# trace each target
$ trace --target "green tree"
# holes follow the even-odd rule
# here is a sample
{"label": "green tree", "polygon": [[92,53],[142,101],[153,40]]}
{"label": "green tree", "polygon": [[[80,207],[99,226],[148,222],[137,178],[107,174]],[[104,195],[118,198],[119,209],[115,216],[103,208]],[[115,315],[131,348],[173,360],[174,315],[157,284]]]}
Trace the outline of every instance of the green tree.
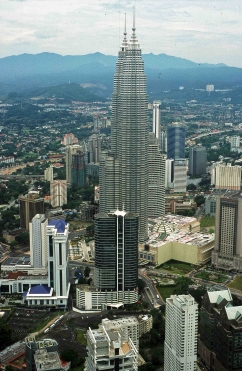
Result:
{"label": "green tree", "polygon": [[176,286],[174,290],[174,294],[180,295],[185,294],[187,294],[189,285],[190,285],[194,282],[188,277],[180,277],[176,279]]}
{"label": "green tree", "polygon": [[152,356],[151,354],[152,360],[152,364],[155,365],[163,365],[164,361],[163,354],[163,348],[155,348],[152,352]]}
{"label": "green tree", "polygon": [[0,319],[0,350],[2,350],[6,347],[12,343],[11,340],[11,331],[12,333],[10,326],[2,319]]}
{"label": "green tree", "polygon": [[205,203],[205,199],[203,195],[197,195],[194,199],[195,203],[196,202],[198,207]]}
{"label": "green tree", "polygon": [[89,277],[89,275],[91,270],[89,266],[86,266],[84,270],[84,275],[85,277]]}
{"label": "green tree", "polygon": [[145,282],[141,279],[138,279],[137,281],[137,285],[139,289],[140,290],[144,289],[146,286]]}
{"label": "green tree", "polygon": [[29,234],[28,232],[25,232],[21,233],[18,237],[17,235],[16,240],[19,242],[17,243],[24,244],[28,244],[29,242]]}
{"label": "green tree", "polygon": [[66,349],[62,351],[60,355],[62,360],[69,362],[71,362],[77,358],[78,358],[78,352],[74,349]]}

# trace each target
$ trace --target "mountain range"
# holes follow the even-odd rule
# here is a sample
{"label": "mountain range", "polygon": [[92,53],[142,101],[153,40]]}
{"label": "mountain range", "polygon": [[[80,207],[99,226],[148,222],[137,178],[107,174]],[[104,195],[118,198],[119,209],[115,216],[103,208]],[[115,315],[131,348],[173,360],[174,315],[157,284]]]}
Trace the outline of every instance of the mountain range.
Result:
{"label": "mountain range", "polygon": [[[22,91],[63,84],[71,82],[80,84],[92,93],[104,97],[102,98],[110,97],[113,89],[113,76],[115,72],[115,63],[118,57],[97,53],[75,56],[68,55],[66,56],[47,52],[38,54],[24,54],[0,58],[0,95],[6,94],[10,92],[24,92]],[[215,88],[224,89],[242,85],[242,69],[234,67],[230,67],[223,64],[200,64],[185,59],[163,54],[155,55],[151,53],[143,55],[145,70],[147,77],[147,88],[148,94],[154,98],[158,98],[162,92],[172,89],[177,89],[181,86],[197,89],[205,88],[206,84],[214,84]]]}

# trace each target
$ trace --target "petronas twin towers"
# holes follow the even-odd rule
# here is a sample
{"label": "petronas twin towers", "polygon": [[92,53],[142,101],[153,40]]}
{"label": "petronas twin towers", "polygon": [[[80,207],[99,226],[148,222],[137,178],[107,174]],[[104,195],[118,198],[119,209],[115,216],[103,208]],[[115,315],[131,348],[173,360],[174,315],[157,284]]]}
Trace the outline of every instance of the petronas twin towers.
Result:
{"label": "petronas twin towers", "polygon": [[144,64],[142,59],[140,46],[136,37],[134,21],[132,32],[131,41],[127,41],[126,25],[125,28],[123,42],[120,49],[116,66],[116,72],[114,76],[114,90],[112,99],[111,152],[102,152],[102,157],[100,163],[100,212],[108,212],[117,209],[124,210],[139,214],[139,241],[144,242],[148,236],[148,145],[149,141],[148,118],[148,99],[146,89],[146,77],[144,73]]}

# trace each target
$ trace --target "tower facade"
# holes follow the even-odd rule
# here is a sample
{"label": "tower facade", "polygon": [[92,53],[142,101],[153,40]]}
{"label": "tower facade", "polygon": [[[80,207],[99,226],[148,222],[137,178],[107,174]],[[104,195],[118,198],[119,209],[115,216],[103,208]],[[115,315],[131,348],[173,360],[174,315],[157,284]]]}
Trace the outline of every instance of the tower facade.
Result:
{"label": "tower facade", "polygon": [[[109,291],[118,292],[120,297],[118,301],[125,302],[137,302],[137,291],[136,293],[138,274],[138,215],[133,213],[127,213],[123,211],[116,210],[114,214],[100,213],[95,216],[95,257],[94,280],[94,284],[98,291]],[[129,300],[124,298],[127,297],[133,297]]]}
{"label": "tower facade", "polygon": [[196,362],[197,358],[197,344],[198,322],[198,305],[191,295],[171,295],[171,297],[166,300],[166,321],[165,332],[164,355],[164,371],[172,371],[189,370],[193,371],[197,370],[197,366]]}
{"label": "tower facade", "polygon": [[176,122],[171,124],[167,127],[167,158],[170,159],[172,158],[176,160],[178,159],[185,158],[185,127],[181,124]]}
{"label": "tower facade", "polygon": [[206,167],[207,159],[206,152],[206,148],[202,146],[194,146],[196,147],[191,147],[189,150],[189,172],[192,176],[197,175],[201,175],[206,174]]}
{"label": "tower facade", "polygon": [[166,161],[165,158],[161,155],[158,144],[158,139],[156,138],[154,133],[150,133],[149,136],[148,159],[148,172],[149,176],[148,185],[148,217],[154,218],[165,215],[165,165]]}
{"label": "tower facade", "polygon": [[72,179],[71,177],[72,177],[71,173],[72,167],[72,156],[77,152],[82,150],[82,146],[81,146],[77,144],[75,145],[68,145],[66,148],[66,153],[65,151],[66,157],[65,156],[66,166],[66,179],[67,183],[71,183]]}
{"label": "tower facade", "polygon": [[27,196],[23,196],[19,197],[20,205],[20,227],[25,229],[29,232],[29,224],[30,222],[36,214],[43,214],[44,212],[44,199],[40,197],[38,192],[37,192],[31,191],[33,192],[29,192]]}
{"label": "tower facade", "polygon": [[47,243],[46,228],[48,221],[43,214],[36,214],[32,220],[29,224],[30,247],[30,257],[31,265],[35,268],[46,268],[48,259]]}
{"label": "tower facade", "polygon": [[59,300],[62,300],[62,305],[58,305],[64,307],[67,303],[69,293],[69,289],[70,283],[69,284],[68,251],[68,238],[69,224],[62,220],[56,220],[58,219],[49,221],[47,228],[48,250],[48,286],[54,289],[55,295]]}
{"label": "tower facade", "polygon": [[161,144],[160,127],[160,109],[161,101],[154,101],[153,104],[153,132],[158,141],[158,145],[160,149]]}
{"label": "tower facade", "polygon": [[50,191],[51,203],[52,207],[57,207],[67,203],[67,184],[66,180],[54,180],[50,182]]}
{"label": "tower facade", "polygon": [[212,255],[212,264],[219,268],[219,267],[230,270],[235,269],[242,272],[242,232],[241,228],[242,220],[242,197],[240,192],[233,192],[231,191],[226,193],[225,197],[218,195],[216,201],[215,230],[215,246]]}
{"label": "tower facade", "polygon": [[124,33],[124,39],[118,57],[114,79],[114,91],[112,97],[112,115],[111,138],[111,153],[102,153],[100,164],[100,212],[108,212],[113,210],[126,208],[128,211],[139,214],[139,241],[144,242],[148,236],[148,170],[148,100],[146,90],[146,77],[144,73],[144,64],[141,55],[141,50],[135,32],[135,25],[133,25],[131,41],[127,42],[126,29]]}
{"label": "tower facade", "polygon": [[232,167],[230,163],[226,164],[222,163],[216,163],[212,165],[211,176],[211,185],[215,185],[215,189],[226,188],[230,190],[240,190],[241,188],[241,166],[236,165]]}
{"label": "tower facade", "polygon": [[83,152],[79,151],[73,155],[72,158],[72,184],[78,187],[84,187],[86,183],[86,170],[85,159],[85,155]]}

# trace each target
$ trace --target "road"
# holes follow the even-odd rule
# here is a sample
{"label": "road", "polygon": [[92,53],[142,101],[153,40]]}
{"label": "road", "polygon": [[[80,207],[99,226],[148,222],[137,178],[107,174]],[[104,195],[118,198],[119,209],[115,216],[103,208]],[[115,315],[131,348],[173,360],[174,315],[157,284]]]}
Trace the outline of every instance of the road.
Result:
{"label": "road", "polygon": [[149,288],[145,290],[146,296],[148,299],[148,304],[149,302],[152,307],[157,307],[163,305],[165,305],[165,303],[161,297],[153,282],[147,275],[146,270],[142,269],[139,269],[139,278],[143,280],[146,284],[146,287]]}

